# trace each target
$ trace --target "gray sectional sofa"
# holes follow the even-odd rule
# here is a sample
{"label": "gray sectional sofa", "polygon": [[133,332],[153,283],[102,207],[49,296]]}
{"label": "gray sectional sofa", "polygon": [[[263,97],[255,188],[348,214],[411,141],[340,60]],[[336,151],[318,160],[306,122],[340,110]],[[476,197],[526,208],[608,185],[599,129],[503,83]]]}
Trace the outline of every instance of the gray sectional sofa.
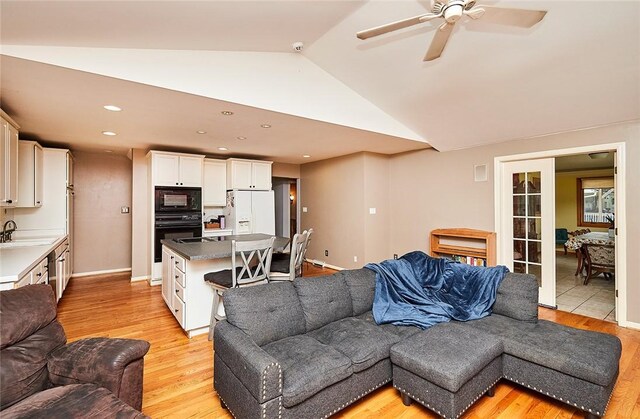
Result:
{"label": "gray sectional sofa", "polygon": [[375,273],[367,269],[341,271],[333,275],[229,290],[225,294],[226,320],[216,324],[214,339],[214,387],[223,403],[236,418],[326,418],[391,381],[399,391],[405,404],[417,401],[444,417],[458,417],[476,400],[486,393],[491,395],[493,386],[499,379],[507,379],[583,410],[588,418],[603,416],[617,378],[621,346],[619,339],[612,335],[576,329],[537,319],[537,281],[530,275],[508,274],[501,283],[491,315],[480,320],[446,323],[424,330],[409,326],[376,325],[371,314],[375,285]]}

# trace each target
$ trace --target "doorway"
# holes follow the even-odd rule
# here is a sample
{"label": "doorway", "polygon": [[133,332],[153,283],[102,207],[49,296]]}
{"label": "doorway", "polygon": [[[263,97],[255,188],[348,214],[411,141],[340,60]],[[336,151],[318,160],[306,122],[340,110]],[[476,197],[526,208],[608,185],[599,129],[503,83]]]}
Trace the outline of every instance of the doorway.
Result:
{"label": "doorway", "polygon": [[558,310],[576,313],[589,317],[615,322],[615,269],[611,272],[593,270],[590,276],[587,268],[579,269],[581,259],[585,249],[575,247],[584,242],[595,243],[597,251],[606,250],[603,255],[612,255],[612,249],[609,245],[615,246],[615,241],[609,235],[608,230],[609,224],[608,219],[615,220],[615,152],[594,153],[555,157],[556,199],[555,203],[556,221],[556,293]]}
{"label": "doorway", "polygon": [[[620,326],[626,326],[626,284],[627,280],[626,269],[626,221],[625,198],[625,143],[611,143],[598,145],[545,151],[517,155],[496,157],[494,161],[495,223],[497,235],[498,263],[512,268],[515,261],[514,242],[514,220],[509,218],[508,207],[513,205],[514,196],[513,189],[507,187],[513,180],[513,174],[508,167],[511,162],[523,162],[557,158],[557,157],[604,152],[615,152],[615,174],[614,183],[616,192],[615,207],[616,233],[614,237],[615,245],[615,318]],[[541,213],[541,223],[550,220],[553,227],[550,234],[542,234],[540,238],[541,245],[555,250],[555,211]],[[541,299],[540,303],[545,306],[549,299],[555,300],[556,289],[550,298],[548,292],[540,293],[546,300]],[[548,277],[543,271],[539,280],[542,285]],[[555,268],[555,251],[552,253],[553,266]],[[551,278],[555,277],[556,270],[552,269]],[[555,207],[555,195],[553,199]],[[543,260],[542,266],[546,265]]]}
{"label": "doorway", "polygon": [[276,219],[275,225],[276,235],[283,237],[291,237],[299,231],[298,218],[298,179],[274,177],[272,181],[275,199],[275,215]]}

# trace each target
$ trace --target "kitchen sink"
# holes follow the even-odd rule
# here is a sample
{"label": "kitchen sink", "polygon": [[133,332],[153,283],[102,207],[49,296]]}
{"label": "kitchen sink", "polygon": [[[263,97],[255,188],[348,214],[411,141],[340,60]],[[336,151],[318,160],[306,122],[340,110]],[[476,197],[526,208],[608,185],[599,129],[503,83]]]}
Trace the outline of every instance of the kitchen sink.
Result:
{"label": "kitchen sink", "polygon": [[45,239],[21,239],[10,241],[11,242],[0,243],[0,249],[8,248],[12,248],[33,246],[48,245],[53,243],[57,238],[47,238]]}

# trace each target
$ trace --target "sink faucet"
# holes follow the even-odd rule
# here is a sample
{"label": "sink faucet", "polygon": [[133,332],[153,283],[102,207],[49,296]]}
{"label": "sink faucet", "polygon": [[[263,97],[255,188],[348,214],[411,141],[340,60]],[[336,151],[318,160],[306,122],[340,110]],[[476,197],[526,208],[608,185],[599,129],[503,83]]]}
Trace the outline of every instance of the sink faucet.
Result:
{"label": "sink faucet", "polygon": [[[17,229],[17,225],[14,220],[9,220],[4,224],[3,228],[2,233],[0,237],[0,242],[8,242],[12,240],[11,236],[13,232]],[[10,229],[8,229],[8,225],[12,225]]]}

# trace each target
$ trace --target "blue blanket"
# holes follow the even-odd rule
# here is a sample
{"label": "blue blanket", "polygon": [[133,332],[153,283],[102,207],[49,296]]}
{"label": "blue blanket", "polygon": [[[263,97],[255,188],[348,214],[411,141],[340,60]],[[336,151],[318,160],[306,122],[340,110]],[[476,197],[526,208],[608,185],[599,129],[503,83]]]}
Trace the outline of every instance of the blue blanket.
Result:
{"label": "blue blanket", "polygon": [[376,284],[373,308],[373,317],[378,324],[387,323],[398,325],[413,325],[424,329],[438,323],[447,322],[452,319],[462,321],[478,319],[488,315],[495,300],[497,289],[508,269],[503,266],[487,268],[457,263],[445,258],[432,258],[419,250],[406,254],[397,260],[387,260],[377,264],[367,264],[365,267],[376,272]]}

